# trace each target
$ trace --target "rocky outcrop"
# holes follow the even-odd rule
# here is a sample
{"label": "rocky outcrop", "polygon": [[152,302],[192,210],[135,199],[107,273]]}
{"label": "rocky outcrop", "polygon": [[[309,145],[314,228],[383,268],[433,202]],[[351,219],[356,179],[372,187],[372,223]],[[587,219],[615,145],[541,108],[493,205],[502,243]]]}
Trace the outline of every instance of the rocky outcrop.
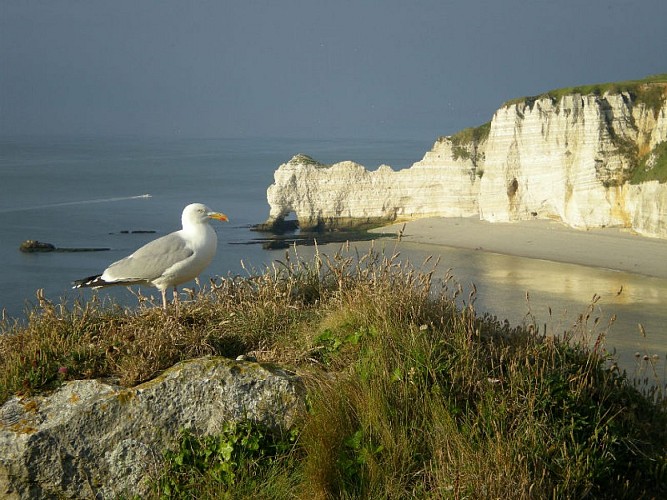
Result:
{"label": "rocky outcrop", "polygon": [[[267,192],[270,212],[266,225],[275,224],[294,212],[301,227],[327,229],[343,226],[385,223],[431,216],[479,216],[483,221],[506,222],[534,218],[556,219],[577,228],[609,226],[626,227],[648,236],[667,238],[667,184],[654,181],[635,184],[628,182],[638,169],[648,169],[667,149],[667,83],[653,83],[642,86],[644,94],[625,91],[584,94],[575,92],[557,97],[546,95],[506,104],[495,113],[490,123],[476,129],[468,129],[453,136],[440,138],[422,160],[407,169],[396,171],[385,165],[372,172],[353,162],[341,162],[327,167],[304,155],[298,155],[279,167]],[[650,92],[653,101],[640,98]]]}
{"label": "rocky outcrop", "polygon": [[35,240],[24,240],[19,247],[20,251],[25,253],[44,252],[51,252],[56,250],[56,248],[53,244],[49,243],[42,242]]}
{"label": "rocky outcrop", "polygon": [[50,243],[42,242],[35,240],[24,240],[19,247],[19,251],[26,253],[62,252],[83,252],[106,251],[110,250],[110,248],[59,248]]}
{"label": "rocky outcrop", "polygon": [[349,161],[342,162],[329,166],[321,164],[306,155],[297,155],[277,170],[274,175],[274,183],[268,188],[267,197],[270,206],[270,215],[266,227],[278,223],[291,213],[296,213],[301,230],[331,229],[375,225],[397,220],[442,215],[478,214],[476,192],[468,160],[453,160],[444,165],[437,162],[443,151],[433,151],[410,169],[396,171],[384,164],[374,171],[368,171],[362,165]]}
{"label": "rocky outcrop", "polygon": [[51,395],[10,399],[0,409],[0,498],[109,498],[142,496],[147,492],[150,474],[159,470],[164,450],[175,445],[180,430],[187,429],[196,434],[216,434],[226,422],[248,419],[272,428],[289,428],[304,407],[304,388],[299,377],[275,367],[249,362],[210,357],[179,363],[152,381],[128,389],[94,380],[69,381]]}

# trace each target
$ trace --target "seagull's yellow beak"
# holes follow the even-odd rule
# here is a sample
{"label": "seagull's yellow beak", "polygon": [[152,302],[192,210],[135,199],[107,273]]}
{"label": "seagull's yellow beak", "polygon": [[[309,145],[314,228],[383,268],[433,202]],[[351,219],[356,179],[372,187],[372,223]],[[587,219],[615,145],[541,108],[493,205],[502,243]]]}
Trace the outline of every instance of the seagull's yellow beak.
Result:
{"label": "seagull's yellow beak", "polygon": [[208,217],[214,219],[227,222],[229,220],[227,216],[225,214],[217,212],[210,212],[206,215],[208,215]]}

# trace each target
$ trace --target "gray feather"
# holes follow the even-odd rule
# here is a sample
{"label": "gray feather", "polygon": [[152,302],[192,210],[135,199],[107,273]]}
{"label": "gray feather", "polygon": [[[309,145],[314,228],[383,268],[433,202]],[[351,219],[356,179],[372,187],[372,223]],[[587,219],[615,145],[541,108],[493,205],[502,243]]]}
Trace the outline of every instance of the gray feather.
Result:
{"label": "gray feather", "polygon": [[171,233],[148,243],[129,256],[110,265],[105,272],[108,278],[121,281],[144,281],[148,282],[159,277],[173,265],[186,259],[193,255],[193,251],[178,233]]}

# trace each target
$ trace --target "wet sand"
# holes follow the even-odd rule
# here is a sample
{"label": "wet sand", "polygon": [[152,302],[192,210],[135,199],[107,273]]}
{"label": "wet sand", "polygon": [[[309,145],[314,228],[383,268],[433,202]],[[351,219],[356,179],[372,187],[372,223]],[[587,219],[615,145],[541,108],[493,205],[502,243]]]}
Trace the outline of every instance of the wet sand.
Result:
{"label": "wet sand", "polygon": [[491,223],[475,218],[449,218],[437,217],[417,220],[383,227],[375,231],[385,233],[402,233],[401,238],[407,241],[474,250],[610,269],[667,279],[667,240],[644,237],[619,228],[601,228],[586,230],[573,229],[558,222],[543,220],[535,220],[506,223]]}

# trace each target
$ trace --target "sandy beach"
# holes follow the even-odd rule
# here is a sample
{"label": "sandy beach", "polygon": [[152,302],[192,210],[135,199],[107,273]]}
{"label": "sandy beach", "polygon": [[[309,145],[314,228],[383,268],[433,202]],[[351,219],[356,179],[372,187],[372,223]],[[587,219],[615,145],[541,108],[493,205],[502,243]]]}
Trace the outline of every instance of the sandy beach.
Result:
{"label": "sandy beach", "polygon": [[602,228],[586,230],[573,229],[557,222],[545,220],[534,220],[509,223],[491,223],[475,218],[445,218],[440,217],[415,220],[384,227],[375,231],[386,233],[402,231],[402,238],[407,241],[483,251],[516,256],[611,269],[667,279],[667,240],[643,237],[620,228]]}

